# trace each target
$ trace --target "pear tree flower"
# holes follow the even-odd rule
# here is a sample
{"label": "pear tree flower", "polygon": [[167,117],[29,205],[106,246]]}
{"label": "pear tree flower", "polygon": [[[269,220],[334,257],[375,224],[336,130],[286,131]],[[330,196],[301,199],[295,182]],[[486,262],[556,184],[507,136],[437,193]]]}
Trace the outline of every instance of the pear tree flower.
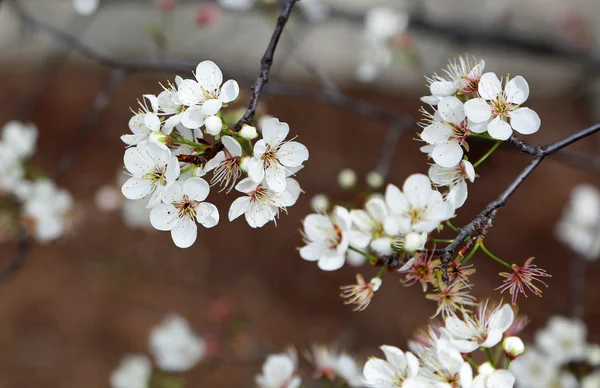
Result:
{"label": "pear tree flower", "polygon": [[432,77],[427,79],[431,95],[422,97],[421,101],[433,106],[437,105],[441,99],[451,96],[461,96],[470,94],[476,92],[485,67],[485,60],[477,61],[474,57],[472,61],[459,55],[458,60],[450,61],[446,69],[443,70],[444,74],[440,75],[436,74]]}
{"label": "pear tree flower", "polygon": [[498,140],[507,140],[512,134],[513,130],[524,135],[533,134],[539,130],[541,121],[537,113],[529,108],[520,106],[529,98],[529,85],[523,77],[519,76],[512,79],[507,78],[504,89],[499,78],[493,73],[489,72],[482,75],[478,88],[479,98],[471,99],[465,103],[464,110],[467,117],[475,123],[487,123],[486,129],[489,135]]}
{"label": "pear tree flower", "polygon": [[263,138],[255,143],[253,151],[253,157],[248,163],[248,173],[250,178],[256,183],[261,183],[264,179],[268,188],[278,193],[284,192],[286,188],[286,177],[290,169],[299,167],[309,158],[309,153],[307,149],[303,144],[293,141],[284,141],[289,132],[289,125],[274,118],[267,120],[262,131]]}
{"label": "pear tree flower", "polygon": [[[141,109],[129,120],[129,127],[132,133],[120,136],[122,141],[129,146],[134,146],[148,140],[153,133],[160,132],[162,123],[158,115],[158,103],[156,97],[147,93],[144,97],[144,102],[139,102]],[[146,101],[150,102],[151,110],[147,105]]]}
{"label": "pear tree flower", "polygon": [[367,387],[380,388],[404,387],[408,388],[411,387],[416,388],[420,386],[428,386],[427,382],[423,381],[418,375],[420,367],[418,359],[410,352],[405,352],[393,346],[384,345],[380,347],[386,358],[386,360],[373,357],[366,362],[363,369],[364,383]]}
{"label": "pear tree flower", "polygon": [[522,355],[525,351],[525,346],[523,342],[519,337],[515,336],[511,336],[505,338],[502,344],[506,357],[512,360],[516,359],[518,356]]}
{"label": "pear tree flower", "polygon": [[498,307],[488,315],[487,307],[487,303],[480,305],[480,309],[478,317],[474,317],[464,312],[462,320],[455,315],[451,315],[445,318],[445,328],[451,338],[451,343],[462,353],[469,353],[481,347],[486,348],[491,348],[495,346],[502,340],[504,333],[512,324],[514,320],[514,313],[510,305],[506,304]]}
{"label": "pear tree flower", "polygon": [[303,222],[304,229],[303,233],[306,245],[300,249],[300,255],[304,260],[311,261],[317,261],[319,268],[325,271],[331,271],[336,270],[342,267],[345,261],[345,256],[349,246],[349,237],[351,225],[351,217],[349,211],[342,207],[336,206],[333,211],[332,217],[321,214],[311,214],[306,217]]}
{"label": "pear tree flower", "polygon": [[218,152],[211,160],[207,162],[204,168],[205,173],[214,170],[213,177],[210,182],[213,185],[219,184],[228,194],[236,184],[238,179],[243,174],[240,167],[242,152],[242,148],[238,141],[229,136],[224,136],[220,139],[226,150]]}
{"label": "pear tree flower", "polygon": [[2,136],[0,142],[10,148],[11,150],[17,158],[23,159],[31,157],[35,152],[38,135],[38,131],[35,125],[28,123],[28,124],[15,121],[10,121],[5,124],[2,132]]}
{"label": "pear tree flower", "polygon": [[94,14],[98,9],[100,5],[100,0],[73,0],[73,7],[77,13],[83,16],[90,16]]}
{"label": "pear tree flower", "polygon": [[434,347],[432,347],[422,355],[423,364],[420,370],[420,376],[429,381],[433,387],[469,387],[473,379],[473,372],[470,365],[463,358],[460,352],[445,338],[439,338],[436,342]]}
{"label": "pear tree flower", "polygon": [[403,189],[401,192],[394,184],[389,184],[386,189],[385,196],[386,203],[390,211],[390,215],[386,217],[385,224],[385,230],[388,235],[396,235],[400,233],[406,233],[411,231],[428,233],[436,229],[440,223],[451,218],[454,213],[454,207],[448,202],[444,200],[441,194],[437,191],[432,189],[432,185],[430,180],[426,175],[420,174],[413,174],[406,179],[403,185]]}
{"label": "pear tree flower", "polygon": [[283,193],[278,193],[272,190],[263,183],[256,183],[250,178],[246,178],[240,181],[235,187],[236,190],[247,195],[238,198],[231,204],[228,215],[229,220],[232,221],[244,214],[247,222],[252,228],[259,228],[271,221],[275,221],[279,214],[279,210],[286,211],[287,207],[293,206],[296,202],[301,192],[301,189],[297,181],[288,177],[286,180],[286,187]]}
{"label": "pear tree flower", "polygon": [[559,364],[563,364],[585,360],[587,353],[587,345],[586,341],[587,333],[587,329],[584,323],[578,319],[559,316],[553,316],[548,322],[547,326],[541,330],[536,334],[535,341],[539,348],[545,352],[552,360]]}
{"label": "pear tree flower", "polygon": [[156,360],[157,366],[164,371],[169,372],[183,372],[191,369],[206,355],[206,343],[204,339],[193,332],[188,323],[184,318],[178,315],[169,315],[157,326],[152,329],[149,338],[150,349]]}
{"label": "pear tree flower", "polygon": [[129,199],[140,199],[152,194],[148,207],[154,207],[158,205],[164,197],[165,193],[180,175],[180,166],[176,157],[171,157],[171,153],[168,149],[164,149],[152,143],[148,144],[141,143],[135,147],[126,149],[124,157],[124,164],[131,176],[122,187],[122,191],[125,197]]}
{"label": "pear tree flower", "polygon": [[195,76],[196,80],[188,79],[182,80],[178,87],[178,97],[182,104],[188,107],[185,111],[181,119],[182,124],[189,128],[197,128],[204,125],[205,119],[218,113],[222,106],[235,100],[239,94],[239,88],[238,83],[234,80],[229,80],[223,83],[223,75],[219,67],[213,61],[204,61],[199,63],[196,69]]}
{"label": "pear tree flower", "polygon": [[359,366],[354,358],[344,352],[340,352],[337,348],[321,345],[316,345],[312,347],[312,352],[307,354],[307,358],[312,362],[314,370],[314,376],[317,378],[323,378],[332,381],[338,378],[342,378],[349,387],[362,387],[362,380]]}
{"label": "pear tree flower", "polygon": [[466,181],[469,180],[472,184],[475,179],[475,171],[473,166],[468,160],[463,160],[454,167],[446,168],[435,164],[430,167],[428,175],[434,185],[438,187],[448,187],[449,191],[446,195],[446,199],[457,209],[463,206],[468,196],[468,189]]}
{"label": "pear tree flower", "polygon": [[462,385],[471,388],[513,388],[515,384],[516,380],[513,374],[506,370],[496,370],[488,374],[481,374],[475,377],[471,385]]}
{"label": "pear tree flower", "polygon": [[201,178],[193,177],[183,182],[179,181],[174,182],[166,191],[163,197],[163,202],[152,209],[150,213],[150,220],[154,228],[164,231],[170,231],[175,245],[181,248],[188,248],[194,243],[197,237],[197,227],[196,222],[207,228],[211,228],[217,225],[219,221],[219,212],[215,205],[203,201],[206,199],[209,193],[209,186],[207,182]]}
{"label": "pear tree flower", "polygon": [[[384,228],[384,224],[388,214],[388,210],[385,201],[379,198],[371,198],[365,205],[366,210],[358,209],[354,209],[349,212],[354,226],[356,227],[350,245],[358,247],[366,246],[368,244],[371,249],[379,255],[387,255],[392,253],[392,248],[393,238],[385,234]],[[358,240],[358,245],[354,243]]]}
{"label": "pear tree flower", "polygon": [[147,388],[150,382],[152,371],[152,366],[150,361],[145,355],[126,355],[121,361],[119,366],[110,376],[110,382],[111,388]]}
{"label": "pear tree flower", "polygon": [[262,373],[255,377],[255,383],[260,388],[299,388],[301,385],[301,378],[296,375],[297,367],[297,355],[295,349],[291,348],[286,352],[282,353],[269,355],[264,363],[262,367]]}
{"label": "pear tree flower", "polygon": [[374,294],[381,286],[382,282],[381,278],[375,277],[373,278],[367,283],[360,274],[356,276],[357,283],[340,287],[342,292],[340,297],[347,299],[343,304],[352,304],[356,305],[353,311],[364,311],[368,306]]}

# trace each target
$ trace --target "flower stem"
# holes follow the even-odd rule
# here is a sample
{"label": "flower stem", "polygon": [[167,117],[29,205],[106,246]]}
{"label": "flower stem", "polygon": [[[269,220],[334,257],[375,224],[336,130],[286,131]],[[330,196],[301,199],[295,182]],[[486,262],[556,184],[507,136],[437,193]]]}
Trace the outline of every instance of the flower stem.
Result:
{"label": "flower stem", "polygon": [[171,135],[171,136],[175,143],[184,144],[197,148],[201,151],[204,151],[207,147],[208,146],[202,144],[191,141],[177,135]]}
{"label": "flower stem", "polygon": [[348,246],[349,250],[351,250],[361,254],[365,257],[372,263],[376,263],[378,259],[374,256],[368,253],[362,251],[351,246]]}
{"label": "flower stem", "polygon": [[433,238],[430,240],[436,243],[451,243],[455,240],[449,239],[437,239]]}
{"label": "flower stem", "polygon": [[462,260],[461,265],[465,265],[474,255],[480,247],[480,243],[478,240],[475,245],[466,257]]}
{"label": "flower stem", "polygon": [[480,159],[473,164],[474,169],[475,168],[477,167],[484,161],[499,147],[502,142],[501,141],[497,141]]}
{"label": "flower stem", "polygon": [[509,368],[509,366],[512,360],[508,358],[506,358],[505,365],[504,369],[508,370]]}
{"label": "flower stem", "polygon": [[495,368],[495,364],[494,359],[489,348],[485,348],[485,351],[487,355],[489,361],[492,367]]}
{"label": "flower stem", "polygon": [[381,279],[383,275],[383,273],[387,270],[387,266],[383,266],[379,271],[377,275],[375,276],[380,279]]}
{"label": "flower stem", "polygon": [[499,263],[510,269],[512,269],[511,265],[504,261],[499,258],[489,251],[481,241],[480,243],[478,243],[483,252],[484,252],[490,257]]}
{"label": "flower stem", "polygon": [[459,233],[458,228],[455,227],[450,221],[446,221],[446,223],[445,223],[449,228],[453,230],[453,231]]}
{"label": "flower stem", "polygon": [[467,359],[467,360],[471,365],[477,369],[478,367],[477,363],[475,363],[475,361],[470,357],[468,358]]}

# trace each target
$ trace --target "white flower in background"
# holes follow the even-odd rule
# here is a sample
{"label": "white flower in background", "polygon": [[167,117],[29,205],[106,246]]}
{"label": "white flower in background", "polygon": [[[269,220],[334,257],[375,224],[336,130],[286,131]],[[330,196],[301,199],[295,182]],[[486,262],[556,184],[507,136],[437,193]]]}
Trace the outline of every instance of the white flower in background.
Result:
{"label": "white flower in background", "polygon": [[588,346],[587,356],[586,359],[587,363],[594,367],[600,366],[600,345],[594,344],[592,344]]}
{"label": "white flower in background", "polygon": [[434,185],[438,187],[449,187],[449,191],[446,196],[447,200],[457,209],[463,206],[468,196],[468,189],[466,181],[469,180],[472,184],[475,179],[475,171],[473,166],[468,160],[462,160],[459,164],[454,167],[449,168],[445,168],[435,164],[430,167],[428,175]]}
{"label": "white flower in background", "polygon": [[307,358],[312,362],[315,371],[314,374],[316,378],[324,378],[333,381],[336,377],[341,378],[351,387],[358,387],[362,386],[362,380],[359,366],[355,359],[344,352],[340,352],[336,349],[331,347],[320,345],[314,345],[311,354],[307,354]]}
{"label": "white flower in background", "polygon": [[134,229],[141,228],[154,230],[149,219],[150,211],[148,207],[149,197],[145,198],[147,199],[137,200],[124,199],[126,200],[122,203],[121,216],[125,224],[129,227]]}
{"label": "white flower in background", "polygon": [[460,56],[458,60],[450,61],[443,75],[434,74],[434,76],[427,79],[431,95],[423,97],[420,100],[435,107],[442,98],[456,95],[463,95],[476,92],[486,63],[482,60],[478,62],[474,57],[472,62]]}
{"label": "white flower in background", "polygon": [[182,77],[176,76],[174,85],[169,82],[167,87],[163,86],[163,91],[153,100],[156,105],[155,107],[161,115],[166,115],[170,116],[163,123],[162,131],[166,134],[170,134],[173,129],[174,128],[180,125],[185,127],[181,122],[186,107],[179,98],[178,91],[179,86],[183,81]]}
{"label": "white flower in background", "polygon": [[556,227],[556,234],[559,239],[577,253],[590,260],[594,261],[600,259],[600,190],[593,186],[588,184],[583,184],[575,187],[571,193],[569,201]]}
{"label": "white flower in background", "polygon": [[253,149],[254,157],[248,162],[248,172],[249,176],[255,183],[261,183],[264,179],[268,188],[278,193],[282,193],[286,188],[286,177],[291,169],[300,167],[304,161],[308,160],[309,154],[307,149],[303,144],[293,141],[284,141],[289,132],[289,127],[287,123],[281,122],[275,118],[271,118],[265,125],[262,132],[263,139],[256,142]]}
{"label": "white flower in background", "polygon": [[96,193],[95,198],[96,205],[100,210],[107,211],[113,211],[119,209],[122,203],[123,198],[119,191],[115,186],[111,185],[102,186]]}
{"label": "white flower in background", "polygon": [[229,80],[223,83],[223,76],[219,67],[213,61],[203,61],[197,66],[195,74],[196,80],[186,79],[182,81],[179,85],[178,97],[181,102],[188,107],[185,111],[181,119],[182,124],[189,128],[197,128],[203,125],[207,117],[216,115],[223,105],[235,100],[239,94],[239,86],[235,80]]}
{"label": "white flower in background", "polygon": [[152,372],[152,368],[150,360],[145,355],[128,355],[123,358],[119,366],[110,376],[110,384],[112,388],[148,388]]}
{"label": "white flower in background", "polygon": [[384,176],[380,173],[376,171],[372,171],[367,174],[367,175],[365,179],[366,182],[369,187],[373,189],[378,189],[383,186],[385,180]]}
{"label": "white flower in background", "polygon": [[431,383],[433,387],[469,387],[473,379],[473,372],[470,365],[464,360],[460,352],[445,338],[439,338],[429,350],[422,354],[423,364],[420,370],[420,375]]}
{"label": "white flower in background", "polygon": [[188,179],[184,182],[178,181],[174,182],[165,192],[163,196],[163,202],[151,210],[150,215],[150,220],[152,224],[156,229],[164,231],[171,231],[171,235],[175,245],[181,248],[188,248],[194,243],[197,237],[197,222],[207,228],[211,228],[217,225],[219,221],[219,216],[218,209],[212,203],[202,202],[207,198],[210,189],[208,184],[204,179],[194,177]]}
{"label": "white flower in background", "polygon": [[24,183],[23,178],[24,180],[25,173],[22,162],[15,151],[10,145],[0,141],[0,193],[5,192],[15,192]]}
{"label": "white flower in background", "polygon": [[194,333],[185,319],[178,315],[170,315],[165,318],[161,324],[153,328],[149,337],[149,346],[159,368],[167,372],[183,372],[191,369],[202,359],[206,353],[206,344],[203,338]]}
{"label": "white flower in background", "polygon": [[385,220],[388,216],[388,209],[384,200],[377,198],[371,198],[365,205],[366,210],[355,209],[350,211],[352,222],[355,228],[350,240],[350,245],[359,248],[365,247],[368,243],[370,248],[379,255],[387,255],[392,253],[392,248],[393,238],[385,234],[384,227]]}
{"label": "white flower in background", "polygon": [[532,134],[538,131],[542,121],[534,110],[521,106],[527,99],[529,95],[529,87],[525,79],[519,75],[511,80],[507,77],[504,89],[496,74],[490,72],[482,75],[478,88],[479,98],[471,99],[465,103],[464,110],[469,120],[479,123],[489,122],[486,127],[489,135],[498,140],[507,140],[512,134],[513,130],[525,135]]}
{"label": "white flower in background", "polygon": [[301,378],[295,375],[297,368],[297,355],[295,349],[291,348],[285,353],[273,354],[268,356],[262,367],[262,373],[255,377],[255,382],[259,388],[299,388],[301,385]]}
{"label": "white flower in background", "polygon": [[381,278],[377,277],[372,278],[367,284],[362,275],[358,274],[356,278],[357,283],[340,287],[342,292],[340,296],[345,299],[344,304],[352,304],[356,305],[353,311],[364,311],[368,306],[375,292],[381,287],[382,283]]}
{"label": "white flower in background", "polygon": [[600,387],[600,371],[596,371],[582,378],[581,383],[581,388],[596,388]]}
{"label": "white flower in background", "polygon": [[397,348],[392,346],[383,345],[379,348],[385,353],[386,360],[373,357],[368,360],[363,368],[364,384],[369,387],[380,388],[407,387],[419,387],[419,383],[424,387],[429,385],[425,382],[421,381],[417,376],[419,369],[419,361],[411,352],[404,352]]}
{"label": "white flower in background", "polygon": [[42,179],[27,184],[21,193],[21,200],[23,200],[23,216],[32,221],[34,237],[40,242],[44,243],[55,239],[63,235],[68,215],[73,206],[73,201],[71,196],[67,191],[57,188],[54,182],[48,179]]}
{"label": "white flower in background", "polygon": [[327,212],[330,206],[330,202],[328,197],[324,194],[320,193],[315,195],[311,198],[311,208],[316,212],[320,213]]}
{"label": "white flower in background", "polygon": [[546,388],[554,386],[563,387],[563,385],[553,385],[559,383],[560,376],[559,366],[548,357],[539,352],[538,350],[529,346],[526,352],[515,360],[511,362],[509,369],[516,378],[519,387],[534,388]]}
{"label": "white flower in background", "polygon": [[333,211],[333,217],[320,214],[311,214],[306,217],[303,222],[303,234],[306,245],[300,249],[300,256],[307,261],[318,261],[319,268],[325,271],[331,271],[336,270],[342,267],[345,261],[345,257],[349,244],[349,237],[351,225],[351,219],[350,214],[344,207],[336,206]]}
{"label": "white flower in background", "polygon": [[510,371],[503,370],[497,370],[488,374],[482,375],[477,376],[474,380],[470,388],[513,388],[515,383],[515,378]]}
{"label": "white flower in background", "polygon": [[217,0],[218,4],[222,7],[228,9],[236,11],[247,11],[251,9],[255,4],[256,0]]}
{"label": "white flower in background", "polygon": [[426,116],[424,123],[427,124],[420,135],[421,139],[433,146],[431,150],[427,150],[433,160],[442,167],[450,168],[455,166],[462,160],[464,153],[463,148],[468,149],[466,139],[472,132],[479,133],[485,131],[485,127],[474,125],[468,121],[467,122],[463,103],[456,97],[452,96],[441,99],[438,104],[438,109],[434,116],[424,112]]}
{"label": "white flower in background", "polygon": [[[165,133],[161,132],[161,121],[157,113],[158,107],[158,103],[155,96],[147,94],[143,96],[144,98],[143,103],[138,101],[141,108],[129,121],[129,127],[132,133],[132,134],[121,135],[121,140],[126,144],[130,146],[134,146],[145,141],[150,139],[152,134],[160,133],[164,135]],[[166,149],[166,146],[161,143],[156,142],[154,143]],[[150,102],[152,109],[148,108],[146,101]],[[166,131],[167,135],[171,131]]]}
{"label": "white flower in background", "polygon": [[351,188],[355,185],[357,180],[357,176],[354,170],[348,168],[340,171],[338,175],[338,183],[341,188],[346,189],[346,190]]}
{"label": "white flower in background", "polygon": [[73,0],[73,7],[77,13],[83,16],[90,16],[95,13],[98,9],[100,4],[100,0]]}
{"label": "white flower in background", "polygon": [[272,190],[264,184],[255,183],[251,178],[245,178],[238,183],[234,188],[247,195],[237,198],[231,205],[228,216],[229,220],[233,221],[243,214],[248,224],[253,228],[261,227],[278,217],[280,210],[286,211],[287,207],[293,206],[296,202],[301,192],[301,189],[297,181],[291,178],[286,178],[286,190],[282,193],[278,193]]}
{"label": "white flower in background", "polygon": [[301,0],[297,4],[300,10],[306,19],[312,22],[317,22],[326,20],[329,16],[331,11],[328,5],[324,4],[322,0]]}
{"label": "white flower in background", "polygon": [[168,149],[164,149],[152,143],[148,144],[142,143],[125,151],[124,160],[125,167],[132,176],[125,183],[122,187],[122,191],[124,196],[129,199],[140,199],[152,194],[150,201],[148,206],[153,207],[159,204],[163,198],[166,191],[176,180],[180,174],[180,166],[176,157],[171,157],[171,153]]}
{"label": "white flower in background", "polygon": [[454,209],[452,205],[444,200],[441,194],[437,191],[432,189],[430,180],[426,175],[420,174],[413,174],[407,178],[403,185],[403,191],[400,191],[396,186],[389,184],[386,189],[385,198],[391,215],[386,218],[385,225],[385,230],[388,235],[395,235],[412,231],[419,232],[430,232],[437,228],[441,222],[450,219],[454,213]]}
{"label": "white flower in background", "polygon": [[383,41],[367,38],[365,40],[365,47],[361,54],[362,59],[356,70],[356,78],[362,82],[373,82],[380,73],[391,65],[393,58],[393,53],[387,41]]}
{"label": "white flower in background", "polygon": [[376,7],[368,10],[365,16],[365,28],[364,32],[366,36],[378,39],[385,40],[389,39],[403,32],[408,27],[409,21],[408,15],[391,8],[383,7]]}
{"label": "white flower in background", "polygon": [[336,370],[338,377],[342,379],[351,387],[363,387],[362,375],[359,364],[357,362],[353,357],[343,352],[341,352],[337,360]]}
{"label": "white flower in background", "polygon": [[225,148],[225,151],[220,151],[204,166],[204,170],[206,173],[214,170],[213,178],[210,180],[211,186],[218,184],[228,193],[232,190],[242,173],[240,166],[242,153],[242,148],[238,141],[229,136],[222,136],[221,141]]}
{"label": "white flower in background", "polygon": [[561,316],[554,316],[550,318],[546,327],[536,333],[535,341],[537,346],[558,364],[564,364],[573,361],[581,361],[585,359],[587,354],[587,342],[586,344],[587,329],[584,323],[576,319],[572,319]]}
{"label": "white flower in background", "polygon": [[17,157],[22,159],[30,157],[35,153],[38,131],[35,125],[31,124],[26,124],[16,121],[11,121],[6,123],[2,132],[1,142],[8,147],[10,147],[12,151]]}
{"label": "white flower in background", "polygon": [[479,314],[476,318],[468,314],[463,314],[463,319],[459,319],[456,315],[452,315],[445,318],[445,329],[451,338],[450,341],[461,353],[469,353],[481,347],[488,348],[492,348],[502,340],[504,332],[511,326],[514,320],[514,313],[510,305],[506,304],[498,307],[488,315],[487,307],[487,303],[480,305]]}

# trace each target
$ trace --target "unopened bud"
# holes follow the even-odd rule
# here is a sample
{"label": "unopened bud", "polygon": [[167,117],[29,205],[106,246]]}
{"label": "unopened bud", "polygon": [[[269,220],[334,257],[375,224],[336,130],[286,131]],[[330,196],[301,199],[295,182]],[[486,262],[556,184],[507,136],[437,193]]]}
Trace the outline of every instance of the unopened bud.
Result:
{"label": "unopened bud", "polygon": [[253,126],[248,125],[244,124],[241,129],[239,133],[242,138],[250,140],[254,139],[258,136],[257,129]]}
{"label": "unopened bud", "polygon": [[375,292],[381,287],[382,283],[382,279],[377,277],[375,277],[371,279],[369,283],[373,291]]}
{"label": "unopened bud", "polygon": [[329,209],[330,203],[328,197],[324,194],[318,194],[314,196],[313,196],[311,200],[311,205],[312,209],[316,212],[325,212]]}
{"label": "unopened bud", "polygon": [[488,375],[494,372],[495,370],[495,368],[491,365],[492,364],[488,361],[479,366],[478,369],[478,374],[483,376]]}
{"label": "unopened bud", "polygon": [[600,366],[600,345],[594,345],[589,345],[587,355],[587,363],[594,367]]}
{"label": "unopened bud", "polygon": [[220,117],[216,116],[209,116],[209,117],[205,119],[205,123],[206,132],[211,135],[213,136],[217,136],[221,131],[222,127],[222,121]]}
{"label": "unopened bud", "polygon": [[240,167],[242,170],[247,172],[248,170],[248,164],[251,158],[251,157],[246,156],[242,158],[240,163]]}
{"label": "unopened bud", "polygon": [[509,359],[513,360],[525,352],[525,347],[523,342],[520,338],[515,336],[511,336],[504,339],[503,344],[503,348],[506,355]]}
{"label": "unopened bud", "polygon": [[196,23],[200,26],[207,26],[213,24],[218,16],[218,10],[215,6],[209,5],[201,5],[197,8],[195,17]]}
{"label": "unopened bud", "polygon": [[384,177],[379,173],[375,171],[372,171],[367,174],[366,178],[366,182],[369,187],[373,189],[377,189],[381,187],[384,183]]}
{"label": "unopened bud", "polygon": [[423,239],[420,233],[412,232],[405,235],[403,247],[405,251],[410,252],[414,252],[419,249],[423,248]]}
{"label": "unopened bud", "polygon": [[357,179],[356,173],[353,170],[349,169],[344,169],[339,173],[338,178],[338,183],[342,189],[349,189],[353,187],[356,183]]}
{"label": "unopened bud", "polygon": [[170,145],[172,142],[171,136],[167,135],[161,131],[153,131],[149,136],[149,140],[152,142],[159,144],[163,144]]}

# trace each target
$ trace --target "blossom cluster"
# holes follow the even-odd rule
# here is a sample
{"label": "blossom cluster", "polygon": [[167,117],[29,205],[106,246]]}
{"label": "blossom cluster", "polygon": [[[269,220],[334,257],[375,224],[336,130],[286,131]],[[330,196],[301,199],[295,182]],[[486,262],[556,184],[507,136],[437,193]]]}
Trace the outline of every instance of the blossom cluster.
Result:
{"label": "blossom cluster", "polygon": [[[153,328],[149,337],[149,345],[150,351],[154,357],[156,365],[160,371],[170,373],[179,373],[187,371],[194,367],[206,356],[207,345],[205,340],[193,332],[187,321],[183,317],[174,314],[168,316],[158,325]],[[153,376],[153,369],[151,360],[145,354],[130,354],[123,357],[118,367],[113,372],[110,377],[111,388],[147,388]],[[164,379],[165,377],[159,374]]]}
{"label": "blossom cluster", "polygon": [[[250,226],[256,228],[276,220],[280,212],[295,204],[301,192],[299,184],[292,177],[309,157],[307,148],[299,142],[288,140],[289,125],[274,118],[265,119],[261,132],[262,138],[253,142],[259,136],[256,127],[245,125],[238,131],[228,126],[223,119],[222,110],[239,97],[239,86],[235,80],[223,81],[222,71],[211,61],[203,61],[197,66],[194,79],[175,78],[175,85],[169,83],[159,95],[144,95],[144,101],[129,122],[131,133],[121,136],[122,141],[130,147],[125,151],[124,164],[130,177],[121,189],[127,199],[149,198],[150,222],[156,229],[170,232],[175,245],[181,248],[191,247],[197,237],[197,222],[208,229],[216,226],[221,218],[216,206],[206,201],[212,185],[227,193],[234,189],[243,194],[230,205],[228,216],[230,222],[243,215]],[[204,179],[209,172],[213,177],[208,181]],[[213,138],[212,143],[205,139],[205,135]]]}
{"label": "blossom cluster", "polygon": [[58,188],[52,180],[37,172],[29,160],[35,153],[38,134],[38,129],[33,125],[12,121],[5,124],[0,139],[0,199],[9,206],[0,208],[0,239],[5,235],[14,235],[20,224],[28,230],[38,242],[45,243],[56,239],[62,236],[66,229],[73,203],[71,195],[66,191]]}

